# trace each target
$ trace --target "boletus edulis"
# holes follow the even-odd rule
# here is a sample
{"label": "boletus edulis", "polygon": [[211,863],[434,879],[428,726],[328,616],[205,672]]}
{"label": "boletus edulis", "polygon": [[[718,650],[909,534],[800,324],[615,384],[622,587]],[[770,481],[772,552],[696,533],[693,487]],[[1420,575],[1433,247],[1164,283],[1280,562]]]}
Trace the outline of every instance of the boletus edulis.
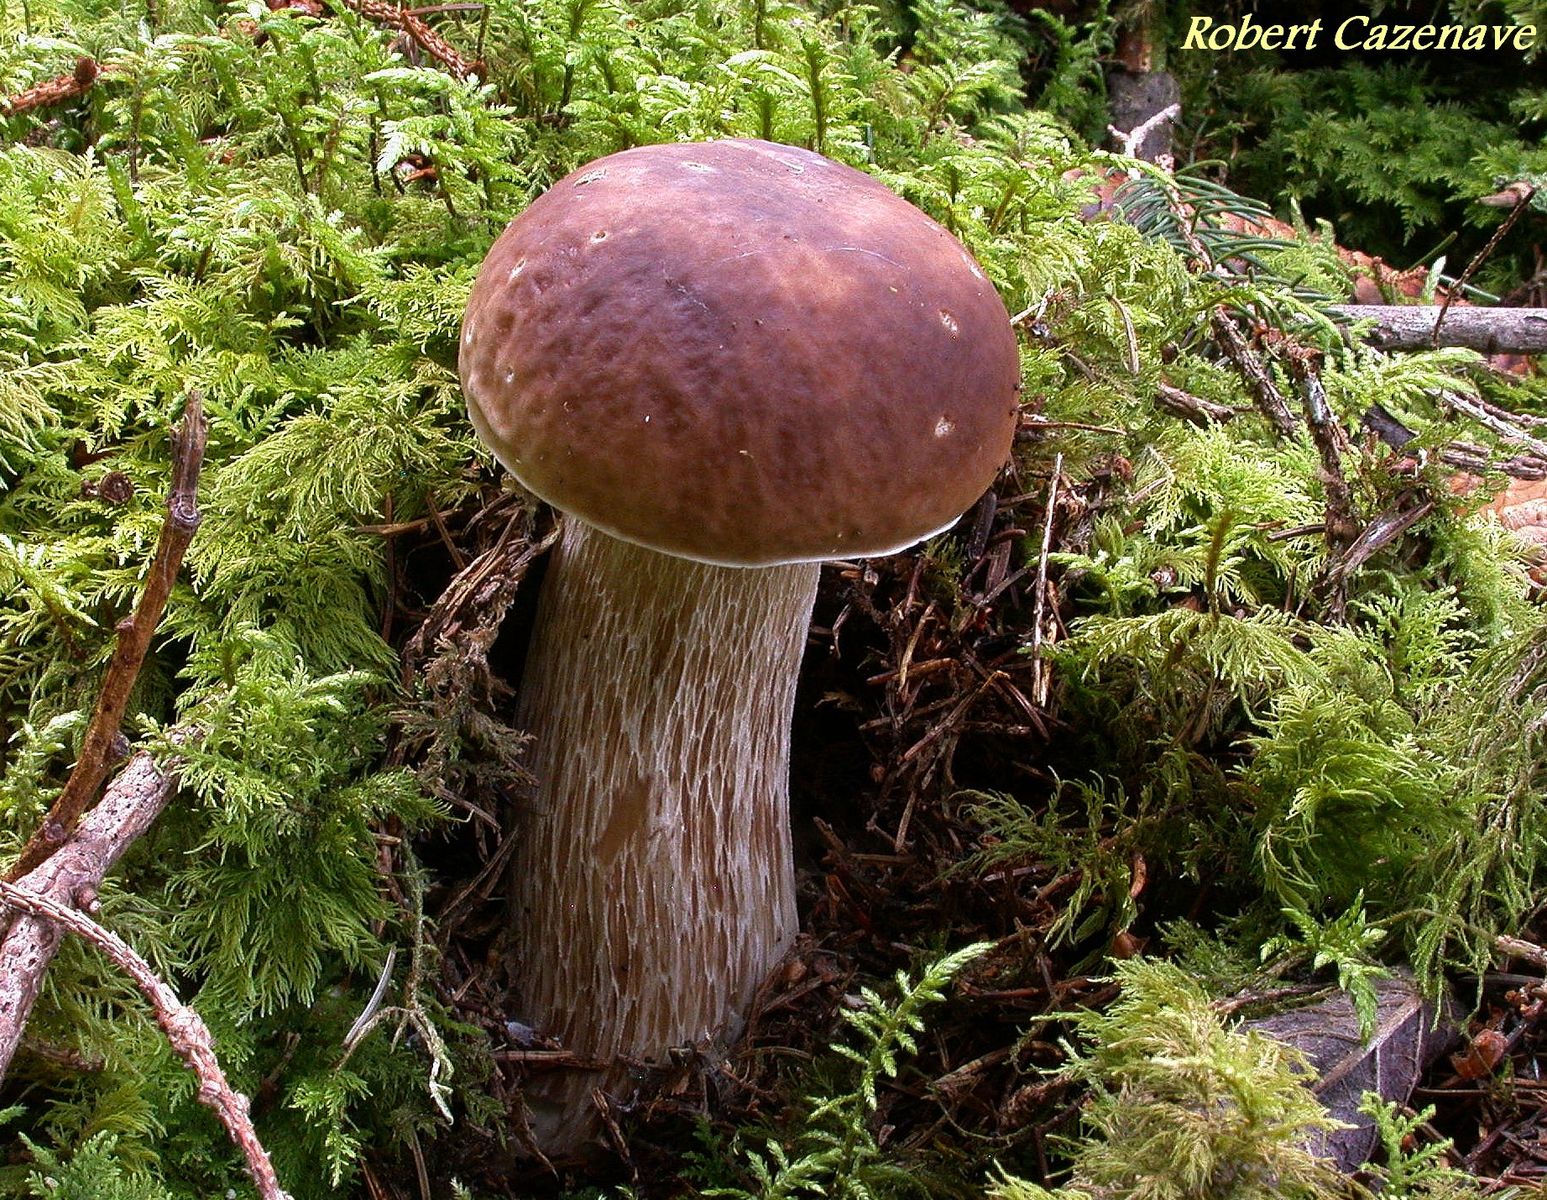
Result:
{"label": "boletus edulis", "polygon": [[585,1059],[615,1066],[535,1076],[527,1098],[538,1143],[549,1155],[581,1149],[596,1133],[592,1088],[627,1095],[627,1060],[661,1061],[673,1046],[717,1050],[739,1034],[751,997],[789,949],[797,931],[788,795],[789,733],[797,676],[822,560],[891,554],[951,525],[989,486],[1008,455],[1018,411],[1018,348],[1004,305],[974,259],[948,231],[866,174],[807,151],[751,139],[638,147],[596,161],[558,182],[509,225],[482,264],[463,323],[459,369],[475,430],[518,482],[562,513],[562,533],[546,570],[519,700],[518,722],[531,733],[537,796],[514,817],[513,914],[519,1018]]}

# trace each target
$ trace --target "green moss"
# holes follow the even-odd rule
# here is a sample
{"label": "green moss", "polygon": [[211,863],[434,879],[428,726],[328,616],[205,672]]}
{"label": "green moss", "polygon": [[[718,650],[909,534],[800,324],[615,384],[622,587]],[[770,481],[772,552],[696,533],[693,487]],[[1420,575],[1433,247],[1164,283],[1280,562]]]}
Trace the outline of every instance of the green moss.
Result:
{"label": "green moss", "polygon": [[[1209,845],[1232,853],[1215,895],[1236,939],[1252,948],[1284,930],[1283,901],[1355,895],[1351,865],[1381,855],[1391,867],[1366,883],[1372,921],[1420,908],[1401,933],[1431,963],[1479,960],[1488,937],[1539,901],[1541,831],[1535,683],[1508,645],[1537,629],[1517,554],[1449,498],[1351,580],[1347,625],[1326,630],[1325,540],[1302,531],[1325,514],[1321,462],[1307,442],[1278,443],[1207,336],[1207,315],[1223,304],[1284,323],[1311,312],[1301,283],[1335,284],[1323,251],[1289,246],[1260,278],[1201,276],[1166,238],[1120,222],[1080,220],[1086,186],[1069,171],[1106,169],[1058,117],[1027,106],[1018,67],[1036,32],[1002,14],[934,0],[892,6],[693,0],[534,0],[434,18],[469,57],[482,46],[487,78],[462,80],[405,58],[394,34],[344,9],[319,18],[253,1],[8,0],[0,9],[0,87],[9,95],[96,56],[106,73],[84,98],[0,119],[0,844],[14,853],[63,783],[112,642],[160,527],[172,424],[196,387],[212,419],[199,530],[131,709],[128,733],[155,743],[171,724],[197,724],[179,799],[104,890],[104,914],[203,1012],[240,1087],[262,1091],[257,1123],[297,1198],[359,1193],[361,1155],[466,1136],[447,1121],[494,1121],[486,1045],[435,998],[421,915],[396,900],[420,874],[409,838],[449,822],[439,782],[390,757],[395,715],[423,700],[402,689],[401,621],[383,621],[394,579],[380,526],[474,507],[491,476],[465,422],[455,374],[457,325],[478,261],[502,225],[561,174],[596,156],[650,140],[758,135],[810,146],[869,171],[949,226],[972,248],[1022,324],[1027,404],[1055,423],[1066,472],[1118,478],[1082,541],[1051,558],[1074,634],[1056,651],[1064,748],[1049,751],[1069,786],[981,811],[1008,847],[1084,874],[1066,928],[1076,942],[1168,912],[1125,890],[1137,855],[1186,879]],[[10,1121],[33,1147],[0,1170],[0,1196],[34,1196],[45,1177],[107,1197],[209,1196],[245,1187],[233,1153],[124,983],[76,946],[57,960],[33,1029],[102,1068],[70,1072],[40,1055],[17,1062],[27,1104]],[[1380,402],[1433,445],[1456,433],[1436,393],[1476,387],[1465,354],[1391,358],[1351,351],[1314,323],[1330,402],[1349,425]],[[1112,30],[1104,10],[1079,33],[1060,27],[1044,86],[1068,117],[1090,120],[1077,89]],[[1345,459],[1360,514],[1373,518],[1412,486],[1373,442]],[[423,967],[388,982],[394,1022],[346,1056],[343,1042],[396,949]],[[1162,382],[1239,412],[1226,428],[1195,429],[1153,404]],[[817,1102],[811,1118],[879,1179],[886,1155]],[[1189,1029],[1249,1076],[1258,1054],[1195,1022]],[[1023,480],[1046,468],[1051,444],[1035,439],[1018,452]],[[121,506],[93,492],[110,470],[134,485]],[[378,836],[389,824],[401,848],[384,882]],[[1519,737],[1495,747],[1486,718],[1501,711]],[[1453,845],[1432,844],[1436,805],[1459,832]],[[445,722],[477,761],[477,721]],[[905,1048],[907,1022],[864,1043]],[[1284,1103],[1282,1063],[1268,1063],[1272,1104]],[[1513,396],[1543,406],[1539,384]]]}

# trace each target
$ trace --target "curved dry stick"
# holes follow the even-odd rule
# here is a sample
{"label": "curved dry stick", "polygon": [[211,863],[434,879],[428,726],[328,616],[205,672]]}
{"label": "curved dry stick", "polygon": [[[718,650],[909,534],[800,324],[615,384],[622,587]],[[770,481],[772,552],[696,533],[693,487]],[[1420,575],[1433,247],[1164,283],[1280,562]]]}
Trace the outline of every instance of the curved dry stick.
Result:
{"label": "curved dry stick", "polygon": [[402,31],[427,53],[443,65],[454,78],[464,80],[483,71],[483,63],[471,62],[414,11],[384,0],[341,0],[344,5],[368,19]]}
{"label": "curved dry stick", "polygon": [[156,1020],[174,1049],[199,1079],[197,1098],[214,1111],[245,1158],[248,1171],[263,1200],[289,1200],[252,1125],[247,1098],[229,1086],[215,1054],[211,1032],[194,1009],[183,1004],[169,986],[158,977],[148,963],[123,940],[82,913],[58,901],[6,882],[0,882],[0,901],[29,914],[54,922],[95,946],[131,978],[152,1005]]}
{"label": "curved dry stick", "polygon": [[1154,113],[1130,131],[1125,133],[1110,125],[1107,131],[1119,141],[1118,153],[1130,157],[1143,157],[1136,153],[1136,148],[1141,147],[1147,136],[1164,122],[1179,122],[1181,115],[1181,105],[1173,103]]}
{"label": "curved dry stick", "polygon": [[[140,751],[111,783],[102,801],[83,818],[70,840],[40,866],[14,882],[29,892],[95,912],[97,888],[126,849],[148,829],[172,797],[175,785],[172,765],[158,765],[148,751]],[[0,1079],[6,1075],[60,939],[59,927],[46,919],[18,914],[0,941]],[[187,731],[173,730],[172,741],[186,740]]]}
{"label": "curved dry stick", "polygon": [[94,58],[83,56],[78,59],[73,71],[38,84],[8,97],[0,97],[0,117],[12,116],[61,102],[83,94],[102,76],[102,69]]}

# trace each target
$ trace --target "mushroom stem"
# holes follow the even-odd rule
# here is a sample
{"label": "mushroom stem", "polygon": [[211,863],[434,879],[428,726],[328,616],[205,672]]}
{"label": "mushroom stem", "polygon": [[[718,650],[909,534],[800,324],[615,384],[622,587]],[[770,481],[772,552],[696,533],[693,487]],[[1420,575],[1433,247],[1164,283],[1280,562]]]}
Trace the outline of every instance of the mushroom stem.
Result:
{"label": "mushroom stem", "polygon": [[627,1060],[660,1060],[672,1046],[714,1048],[738,1035],[754,992],[791,946],[797,927],[788,807],[789,738],[795,688],[819,572],[815,563],[755,568],[724,567],[671,557],[606,535],[568,516],[545,577],[520,702],[520,720],[533,736],[532,767],[539,782],[535,801],[519,813],[513,864],[519,1016],[581,1057],[610,1064],[601,1069],[556,1071],[534,1076],[526,1096],[539,1146],[549,1155],[580,1149],[598,1129],[590,1094],[596,1086],[626,1096]]}

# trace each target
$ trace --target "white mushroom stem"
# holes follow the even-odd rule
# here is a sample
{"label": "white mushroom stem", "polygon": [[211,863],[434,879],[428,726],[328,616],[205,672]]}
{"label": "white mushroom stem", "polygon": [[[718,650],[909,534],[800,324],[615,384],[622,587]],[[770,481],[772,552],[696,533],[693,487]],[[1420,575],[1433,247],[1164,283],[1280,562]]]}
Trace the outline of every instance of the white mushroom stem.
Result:
{"label": "white mushroom stem", "polygon": [[[797,930],[788,807],[789,738],[795,688],[819,572],[813,562],[765,568],[722,567],[676,558],[620,541],[567,516],[545,578],[521,696],[519,721],[532,733],[537,796],[517,817],[514,881],[519,1016],[583,1058],[661,1060],[673,1046],[720,1047],[738,1034],[754,992],[789,948]],[[534,1076],[527,1100],[540,1146],[550,1155],[577,1149],[594,1136],[593,1087],[627,1095],[627,1066],[594,1071],[568,1070]]]}

